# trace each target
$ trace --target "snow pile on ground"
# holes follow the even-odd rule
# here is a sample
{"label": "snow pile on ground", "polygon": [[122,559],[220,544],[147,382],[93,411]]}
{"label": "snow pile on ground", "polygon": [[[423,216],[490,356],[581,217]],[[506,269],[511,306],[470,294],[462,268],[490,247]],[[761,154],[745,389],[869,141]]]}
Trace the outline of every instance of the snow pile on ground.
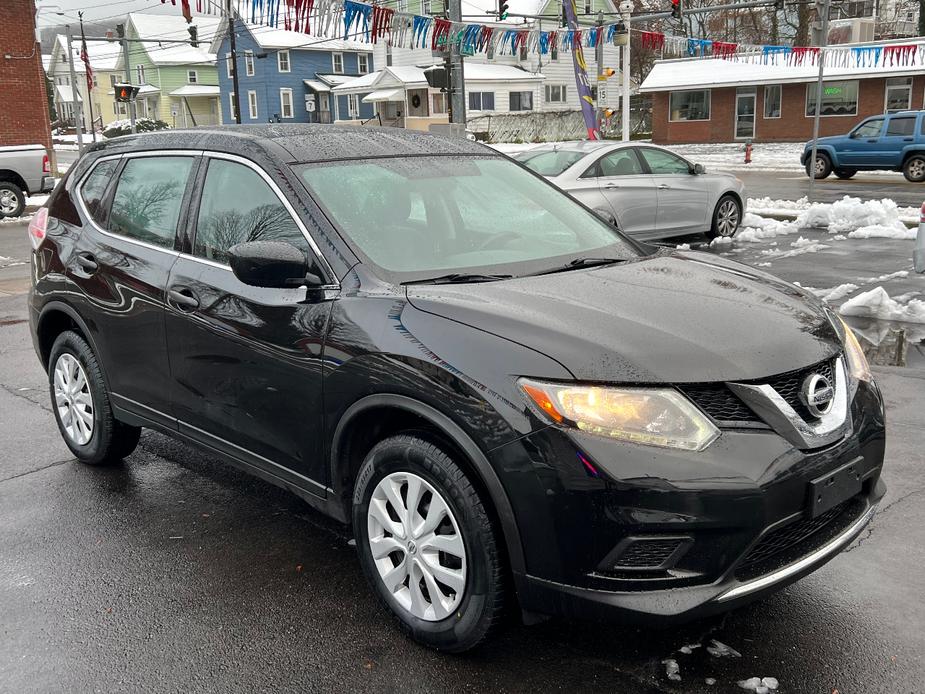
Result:
{"label": "snow pile on ground", "polygon": [[872,225],[859,228],[848,233],[849,238],[863,239],[874,238],[883,238],[905,240],[910,240],[916,238],[917,230],[904,227],[902,229],[878,225]]}
{"label": "snow pile on ground", "polygon": [[839,309],[841,315],[910,322],[925,323],[925,300],[917,299],[910,299],[905,303],[897,299],[892,299],[881,285],[869,291],[864,292],[843,303]]}
{"label": "snow pile on ground", "polygon": [[731,647],[715,639],[711,639],[711,643],[706,650],[711,656],[718,657],[741,657],[741,653],[740,653]]}
{"label": "snow pile on ground", "polygon": [[823,300],[830,303],[841,300],[859,288],[859,285],[851,283],[847,283],[826,289],[816,289],[810,290],[817,296]]}
{"label": "snow pile on ground", "polygon": [[761,242],[778,236],[795,233],[800,229],[795,222],[770,219],[748,212],[743,217],[741,227],[735,237],[736,241],[755,242]]}
{"label": "snow pile on ground", "polygon": [[676,681],[680,681],[681,679],[679,665],[675,659],[666,659],[661,662],[665,666],[666,674],[669,680]]}
{"label": "snow pile on ground", "polygon": [[671,145],[669,149],[694,162],[703,164],[708,171],[729,169],[762,171],[767,170],[803,170],[800,160],[804,142],[775,143],[761,143],[753,145],[750,165],[745,163],[745,143],[718,143],[679,145]]}
{"label": "snow pile on ground", "polygon": [[770,677],[758,678],[760,677],[753,677],[746,680],[739,681],[738,684],[742,689],[753,691],[757,694],[768,694],[777,690],[779,686],[779,682],[776,678]]}
{"label": "snow pile on ground", "polygon": [[[874,200],[863,202],[859,199],[846,196],[841,200],[834,203],[810,203],[806,197],[802,197],[797,200],[772,199],[768,197],[756,198],[748,198],[747,209],[758,215],[797,215],[799,220],[806,226],[816,226],[827,229],[833,233],[853,230],[865,226],[879,225],[899,229],[897,221],[905,224],[918,224],[920,217],[920,209],[916,207],[898,207],[892,199]],[[805,217],[799,213],[806,213]]]}

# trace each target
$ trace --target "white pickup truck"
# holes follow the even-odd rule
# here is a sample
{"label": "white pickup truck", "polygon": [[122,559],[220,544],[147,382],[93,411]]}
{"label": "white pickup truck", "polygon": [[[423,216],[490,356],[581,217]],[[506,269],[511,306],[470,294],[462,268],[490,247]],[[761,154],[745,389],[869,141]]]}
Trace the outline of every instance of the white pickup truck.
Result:
{"label": "white pickup truck", "polygon": [[52,191],[55,180],[51,174],[49,157],[45,147],[39,144],[34,145],[0,146],[0,218],[21,216],[25,208],[25,196]]}

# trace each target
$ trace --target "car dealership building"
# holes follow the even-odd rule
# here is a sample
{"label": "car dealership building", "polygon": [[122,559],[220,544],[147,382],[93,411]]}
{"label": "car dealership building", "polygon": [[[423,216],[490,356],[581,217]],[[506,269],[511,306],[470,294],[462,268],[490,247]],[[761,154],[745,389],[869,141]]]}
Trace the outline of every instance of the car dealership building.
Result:
{"label": "car dealership building", "polygon": [[[812,138],[818,67],[810,61],[798,66],[786,60],[764,62],[760,55],[729,60],[714,58],[694,58],[658,61],[641,86],[639,92],[652,94],[652,132],[654,142],[664,144],[745,141],[800,141]],[[825,66],[820,126],[820,136],[845,133],[864,117],[889,111],[921,109],[925,100],[925,68],[920,64],[902,64],[882,59],[876,65],[860,67],[847,60],[847,66]],[[917,46],[921,53],[925,46]]]}

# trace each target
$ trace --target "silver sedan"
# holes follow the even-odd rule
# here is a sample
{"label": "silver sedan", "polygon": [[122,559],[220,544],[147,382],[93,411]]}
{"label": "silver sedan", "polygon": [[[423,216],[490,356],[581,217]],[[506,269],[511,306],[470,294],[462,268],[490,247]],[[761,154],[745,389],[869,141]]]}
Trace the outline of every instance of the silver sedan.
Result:
{"label": "silver sedan", "polygon": [[706,173],[702,165],[693,163],[662,147],[646,143],[610,143],[598,141],[539,145],[519,154],[515,158],[615,224],[626,233],[639,239],[650,239],[704,232],[710,236],[733,237],[742,221],[745,197],[743,183],[729,173]]}

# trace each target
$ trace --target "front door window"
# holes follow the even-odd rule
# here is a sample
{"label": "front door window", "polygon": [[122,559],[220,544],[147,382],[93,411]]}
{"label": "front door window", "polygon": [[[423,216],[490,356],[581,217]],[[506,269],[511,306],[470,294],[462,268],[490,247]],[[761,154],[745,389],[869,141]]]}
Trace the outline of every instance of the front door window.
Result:
{"label": "front door window", "polygon": [[753,138],[755,134],[755,113],[756,93],[750,93],[748,94],[737,94],[736,98],[735,129],[735,139],[746,139]]}

